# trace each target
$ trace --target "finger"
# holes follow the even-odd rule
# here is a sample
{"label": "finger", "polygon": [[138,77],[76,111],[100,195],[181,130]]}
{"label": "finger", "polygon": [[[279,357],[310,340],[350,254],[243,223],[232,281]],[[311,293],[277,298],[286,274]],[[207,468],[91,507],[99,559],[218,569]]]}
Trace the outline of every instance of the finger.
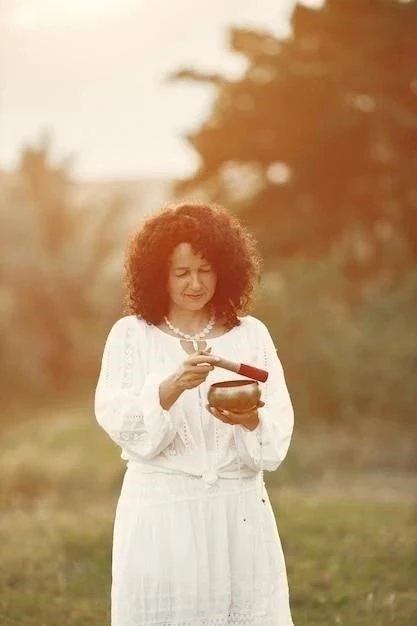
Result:
{"label": "finger", "polygon": [[221,415],[218,410],[213,407],[209,405],[206,405],[207,410],[215,417],[219,419],[221,419]]}
{"label": "finger", "polygon": [[214,365],[216,363],[220,360],[219,357],[213,356],[209,354],[199,354],[189,357],[187,360],[190,364],[195,365],[201,363],[209,363]]}
{"label": "finger", "polygon": [[218,417],[218,418],[220,422],[221,421],[226,424],[231,425],[236,425],[232,421],[223,416]]}
{"label": "finger", "polygon": [[202,375],[206,376],[209,372],[213,371],[214,367],[212,365],[204,364],[198,364],[196,365],[191,367],[187,370],[186,371],[192,375],[198,376],[202,376]]}
{"label": "finger", "polygon": [[195,387],[205,382],[204,379],[198,378],[188,378],[184,380],[183,384],[188,385]]}
{"label": "finger", "polygon": [[239,424],[248,420],[250,420],[257,416],[257,409],[252,411],[236,413],[232,411],[223,411],[224,416],[233,424]]}
{"label": "finger", "polygon": [[213,407],[209,405],[205,406],[209,412],[216,418],[223,422],[224,423],[231,425],[233,425],[233,423],[229,418],[225,416],[223,412],[218,410]]}
{"label": "finger", "polygon": [[211,413],[216,417],[221,417],[222,415],[220,411],[219,411],[214,407],[210,405],[206,405],[207,410]]}
{"label": "finger", "polygon": [[230,414],[229,416],[228,411],[221,409],[217,409],[211,405],[207,405],[208,410],[214,415],[220,419],[225,420],[229,420],[230,418]]}
{"label": "finger", "polygon": [[203,363],[203,364],[207,364],[214,365],[220,360],[219,357],[203,354],[199,354],[189,357],[186,362],[192,365],[197,365]]}
{"label": "finger", "polygon": [[262,401],[262,404],[258,404],[246,410],[238,411],[228,410],[224,410],[224,413],[230,416],[236,416],[234,417],[245,416],[252,416],[256,414],[258,410],[258,408],[260,408],[265,405]]}
{"label": "finger", "polygon": [[188,388],[195,388],[197,387],[205,382],[205,378],[197,377],[190,377],[184,381],[184,385]]}
{"label": "finger", "polygon": [[196,368],[188,373],[187,374],[187,378],[195,380],[198,380],[203,381],[207,379],[207,377],[211,371],[211,369],[203,369],[203,367],[196,367]]}
{"label": "finger", "polygon": [[229,411],[224,410],[220,412],[222,421],[223,421],[230,424],[235,424],[240,422],[242,418],[242,416]]}
{"label": "finger", "polygon": [[204,362],[198,363],[186,363],[185,366],[185,370],[193,372],[200,371],[204,368],[206,368],[210,371],[214,370],[214,365],[205,361]]}

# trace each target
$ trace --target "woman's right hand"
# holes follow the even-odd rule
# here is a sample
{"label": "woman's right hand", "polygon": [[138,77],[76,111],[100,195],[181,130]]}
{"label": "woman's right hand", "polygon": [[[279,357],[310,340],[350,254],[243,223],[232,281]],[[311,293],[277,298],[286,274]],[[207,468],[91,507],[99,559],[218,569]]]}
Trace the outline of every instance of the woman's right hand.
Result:
{"label": "woman's right hand", "polygon": [[180,366],[176,371],[173,378],[180,392],[197,387],[204,382],[208,375],[214,368],[219,359],[218,357],[210,355],[211,348],[203,351],[199,351],[189,356]]}
{"label": "woman's right hand", "polygon": [[162,382],[159,387],[159,393],[160,403],[163,409],[168,410],[184,391],[198,386],[206,379],[210,371],[212,371],[219,358],[210,355],[210,348],[203,351],[199,351],[189,356],[180,366],[175,373]]}

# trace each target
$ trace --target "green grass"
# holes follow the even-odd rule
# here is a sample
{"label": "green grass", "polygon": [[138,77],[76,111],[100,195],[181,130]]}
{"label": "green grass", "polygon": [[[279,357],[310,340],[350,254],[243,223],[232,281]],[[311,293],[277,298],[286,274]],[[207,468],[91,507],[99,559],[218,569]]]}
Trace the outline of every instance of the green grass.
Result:
{"label": "green grass", "polygon": [[338,500],[325,501],[315,500],[311,502],[296,497],[287,499],[279,509],[278,517],[287,561],[288,572],[292,593],[292,603],[295,621],[300,626],[319,626],[330,624],[342,624],[360,626],[387,626],[391,624],[398,626],[411,626],[417,624],[417,590],[412,591],[413,580],[417,580],[416,534],[417,528],[413,508],[403,503]]}
{"label": "green grass", "polygon": [[[82,419],[65,415],[54,419],[34,420],[11,427],[4,433],[0,442],[0,533],[1,557],[0,580],[0,623],[5,626],[103,626],[109,623],[110,556],[113,515],[122,472],[117,450],[98,429],[91,418]],[[356,474],[353,482],[334,473],[331,481],[326,470],[314,483],[307,468],[297,461],[292,488],[292,461],[289,457],[287,469],[270,481],[270,493],[277,519],[286,557],[295,626],[327,626],[342,624],[348,626],[417,626],[417,512],[409,487],[411,478],[404,479],[403,488],[386,489],[386,474],[381,474],[379,485],[375,473],[370,476]],[[304,442],[295,442],[294,456],[302,460]]]}

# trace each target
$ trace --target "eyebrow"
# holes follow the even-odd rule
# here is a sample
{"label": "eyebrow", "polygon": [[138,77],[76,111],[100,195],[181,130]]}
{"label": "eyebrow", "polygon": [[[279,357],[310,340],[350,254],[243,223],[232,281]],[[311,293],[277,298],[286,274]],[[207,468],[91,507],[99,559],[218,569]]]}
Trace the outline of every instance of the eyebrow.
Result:
{"label": "eyebrow", "polygon": [[[191,268],[188,266],[172,266],[172,269],[175,270],[187,270]],[[200,267],[204,267],[206,266],[211,267],[211,264],[208,262],[202,263]]]}

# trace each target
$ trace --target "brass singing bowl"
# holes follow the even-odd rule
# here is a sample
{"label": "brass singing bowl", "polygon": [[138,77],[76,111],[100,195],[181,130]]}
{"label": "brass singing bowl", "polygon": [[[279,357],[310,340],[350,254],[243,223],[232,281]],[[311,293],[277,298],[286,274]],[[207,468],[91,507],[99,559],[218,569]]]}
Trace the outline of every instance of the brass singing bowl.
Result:
{"label": "brass singing bowl", "polygon": [[208,393],[208,401],[209,405],[219,410],[228,410],[239,413],[243,413],[255,409],[258,405],[260,399],[261,393],[258,382],[253,380],[230,380],[214,383],[210,387]]}

